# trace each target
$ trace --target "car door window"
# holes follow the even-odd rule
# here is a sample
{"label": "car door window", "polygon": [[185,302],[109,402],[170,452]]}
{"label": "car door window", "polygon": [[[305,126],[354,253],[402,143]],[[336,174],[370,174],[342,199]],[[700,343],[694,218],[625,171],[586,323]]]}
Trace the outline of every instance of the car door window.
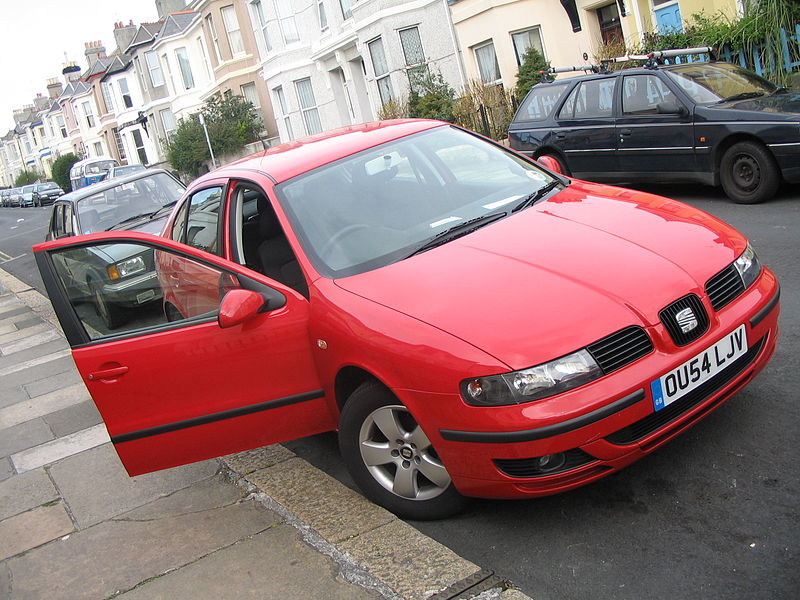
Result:
{"label": "car door window", "polygon": [[189,200],[186,215],[185,229],[181,235],[181,239],[177,240],[210,253],[219,254],[218,234],[219,230],[219,215],[223,190],[223,186],[216,186],[195,192]]}
{"label": "car door window", "polygon": [[615,78],[606,78],[585,81],[581,82],[570,94],[559,113],[559,118],[564,120],[605,118],[612,116],[613,91],[615,83]]}
{"label": "car door window", "polygon": [[52,236],[54,238],[58,238],[65,235],[64,220],[64,204],[59,204],[54,207],[51,226]]}
{"label": "car door window", "polygon": [[516,118],[522,120],[544,120],[552,114],[555,107],[566,89],[571,84],[568,82],[549,84],[551,83],[538,84],[533,87],[521,104]]}
{"label": "car door window", "polygon": [[200,321],[216,318],[221,298],[227,291],[240,287],[237,277],[228,272],[172,251],[154,250],[150,245],[125,242],[114,242],[85,245],[53,251],[52,256],[56,274],[67,293],[67,298],[89,339],[93,340],[107,336],[124,334],[163,326],[173,322]]}
{"label": "car door window", "polygon": [[624,115],[644,115],[659,114],[658,105],[664,103],[677,105],[677,99],[670,89],[655,75],[630,75],[624,77],[622,93],[622,110]]}

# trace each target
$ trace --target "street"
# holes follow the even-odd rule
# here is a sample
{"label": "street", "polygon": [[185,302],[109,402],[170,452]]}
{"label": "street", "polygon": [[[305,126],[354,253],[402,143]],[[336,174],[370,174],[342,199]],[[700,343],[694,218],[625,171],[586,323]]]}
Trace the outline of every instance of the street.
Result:
{"label": "street", "polygon": [[[433,522],[412,522],[413,526],[473,563],[497,573],[537,600],[718,598],[735,599],[794,597],[800,584],[797,562],[800,537],[799,478],[796,423],[800,415],[795,393],[800,385],[800,270],[797,266],[800,235],[800,192],[786,188],[771,202],[754,206],[732,204],[719,190],[694,186],[654,186],[639,189],[685,201],[734,225],[748,236],[761,261],[776,272],[782,285],[781,337],[774,360],[747,388],[685,434],[628,469],[599,482],[565,494],[529,501],[473,500],[459,517]],[[44,239],[50,208],[36,209],[0,209],[0,267],[44,293],[29,247]],[[298,455],[353,488],[339,458],[335,434],[326,434],[284,444]]]}

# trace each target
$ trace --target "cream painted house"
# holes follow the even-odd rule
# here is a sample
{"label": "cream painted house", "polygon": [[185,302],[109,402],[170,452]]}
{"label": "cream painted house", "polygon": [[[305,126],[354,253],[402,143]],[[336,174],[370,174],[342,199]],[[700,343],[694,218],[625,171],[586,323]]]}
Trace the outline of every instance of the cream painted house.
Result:
{"label": "cream painted house", "polygon": [[632,43],[641,41],[643,32],[683,27],[683,22],[701,11],[710,16],[720,12],[732,17],[740,14],[739,0],[449,0],[449,6],[467,78],[490,84],[499,83],[508,89],[514,88],[522,55],[532,45],[539,49],[552,66],[576,66],[598,62],[598,51],[604,42],[621,41]]}

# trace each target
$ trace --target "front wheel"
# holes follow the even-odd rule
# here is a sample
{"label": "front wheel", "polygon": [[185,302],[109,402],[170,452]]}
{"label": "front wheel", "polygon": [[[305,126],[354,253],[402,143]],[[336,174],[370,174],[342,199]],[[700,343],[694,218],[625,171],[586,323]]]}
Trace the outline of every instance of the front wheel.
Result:
{"label": "front wheel", "polygon": [[376,382],[363,383],[351,396],[342,411],[339,434],[340,450],[350,475],[368,498],[401,517],[420,520],[445,518],[461,510],[466,500],[455,489],[448,473],[428,438],[408,411],[389,390]]}
{"label": "front wheel", "polygon": [[723,156],[720,168],[720,177],[723,188],[727,196],[737,203],[742,204],[753,204],[762,202],[774,196],[781,182],[781,176],[773,158],[767,149],[756,142],[744,141],[732,145]]}
{"label": "front wheel", "polygon": [[107,329],[111,330],[115,329],[121,325],[124,319],[122,313],[122,309],[113,303],[108,302],[99,286],[95,284],[92,288],[96,313],[100,316]]}
{"label": "front wheel", "polygon": [[542,159],[546,159],[541,163],[546,167],[550,167],[547,161],[551,161],[557,165],[557,169],[550,169],[555,170],[562,175],[569,177],[571,173],[565,161],[559,156],[555,154],[546,154],[539,155],[536,160]]}

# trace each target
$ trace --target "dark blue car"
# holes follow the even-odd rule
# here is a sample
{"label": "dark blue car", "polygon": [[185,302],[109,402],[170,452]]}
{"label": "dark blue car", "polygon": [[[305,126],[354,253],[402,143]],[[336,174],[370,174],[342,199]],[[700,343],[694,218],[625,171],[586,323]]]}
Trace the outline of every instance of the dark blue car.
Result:
{"label": "dark blue car", "polygon": [[758,203],[773,197],[782,181],[800,183],[800,94],[791,93],[746,70],[732,64],[715,61],[641,67],[564,79],[535,85],[522,102],[509,129],[510,146],[534,158],[548,155],[558,161],[563,173],[582,179],[615,183],[643,181],[654,182],[690,182],[722,186],[726,194],[737,203]]}

